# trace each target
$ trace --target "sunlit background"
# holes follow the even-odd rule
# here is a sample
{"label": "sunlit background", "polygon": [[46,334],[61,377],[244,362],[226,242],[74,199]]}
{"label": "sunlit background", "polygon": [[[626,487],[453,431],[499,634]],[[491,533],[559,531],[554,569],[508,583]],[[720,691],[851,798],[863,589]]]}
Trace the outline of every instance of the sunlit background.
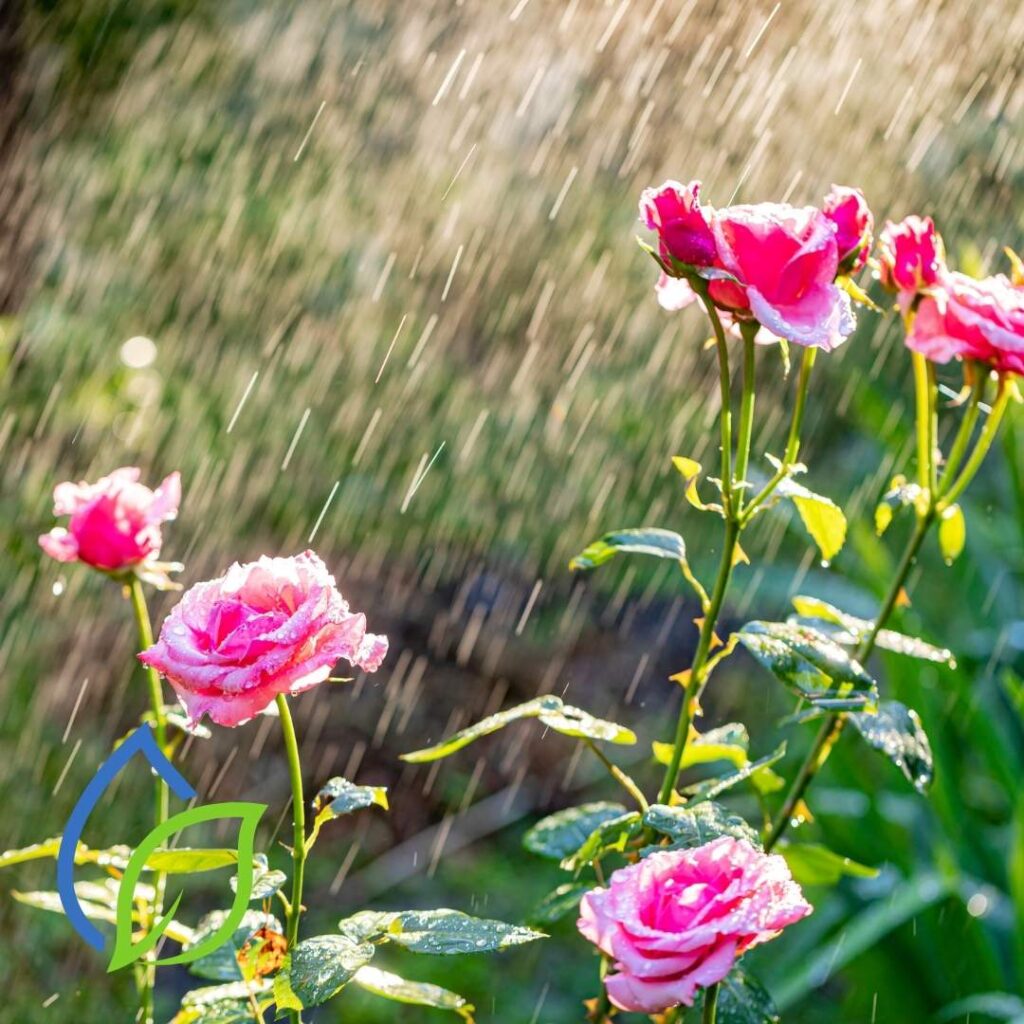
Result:
{"label": "sunlit background", "polygon": [[[654,267],[634,242],[638,192],[666,178],[703,179],[707,200],[818,203],[832,182],[862,186],[878,218],[934,214],[956,265],[971,271],[1003,269],[1002,246],[1024,241],[1024,6],[1004,0],[756,0],[382,0],[203,3],[199,0],[0,0],[0,778],[3,848],[58,834],[84,783],[145,705],[129,608],[113,583],[41,556],[35,536],[50,527],[52,485],[138,464],[152,483],[180,467],[185,494],[180,519],[166,528],[164,556],[184,562],[186,584],[220,573],[231,561],[316,548],[392,650],[383,671],[294,701],[309,786],[338,774],[391,788],[392,808],[334,822],[311,863],[308,928],[329,929],[359,907],[446,906],[521,921],[561,873],[517,850],[523,831],[545,811],[611,792],[567,739],[520,725],[436,767],[403,767],[396,756],[498,708],[547,691],[637,727],[641,743],[623,756],[650,785],[649,741],[667,737],[680,693],[666,677],[689,664],[698,608],[672,568],[620,560],[589,579],[569,575],[567,560],[605,528],[656,524],[683,532],[696,570],[707,578],[716,559],[717,525],[685,503],[671,454],[715,463],[716,370],[697,312],[667,315],[653,301]],[[811,797],[814,837],[882,873],[809,893],[817,913],[751,959],[791,1023],[1024,1020],[1024,706],[1024,618],[1024,464],[1012,427],[967,500],[968,550],[952,569],[928,548],[912,581],[901,627],[958,652],[956,671],[886,655],[875,664],[884,692],[919,709],[936,753],[937,781],[925,800],[883,759],[847,735]],[[738,571],[726,623],[785,615],[790,595],[808,592],[871,616],[902,542],[901,523],[876,540],[871,509],[890,478],[912,459],[909,366],[893,316],[862,312],[856,336],[817,364],[803,452],[810,485],[844,505],[851,537],[832,567],[820,567],[797,519],[780,507],[743,540],[753,564]],[[130,1020],[131,978],[110,976],[61,918],[13,903],[9,891],[52,888],[52,865],[32,864],[0,873],[0,1020],[101,1022]],[[456,963],[395,956],[384,965],[456,988],[477,1004],[481,1022],[575,1022],[596,986],[597,961],[567,921],[552,942]],[[259,841],[285,860],[271,833],[290,793],[275,723],[267,718],[190,744],[182,765],[204,799],[261,799],[273,806]],[[789,738],[788,775],[811,736],[777,724],[791,703],[767,675],[739,653],[713,679],[705,721],[746,721],[760,754]],[[134,840],[146,831],[148,779],[140,768],[100,807],[85,838],[95,846]],[[762,395],[754,451],[778,451],[792,385],[777,349],[758,353]],[[426,1021],[444,1016],[350,994],[309,1020]],[[190,980],[183,969],[161,973],[160,1018],[168,1020]],[[225,903],[225,877],[187,893],[192,916]],[[154,599],[159,618],[175,598]]]}

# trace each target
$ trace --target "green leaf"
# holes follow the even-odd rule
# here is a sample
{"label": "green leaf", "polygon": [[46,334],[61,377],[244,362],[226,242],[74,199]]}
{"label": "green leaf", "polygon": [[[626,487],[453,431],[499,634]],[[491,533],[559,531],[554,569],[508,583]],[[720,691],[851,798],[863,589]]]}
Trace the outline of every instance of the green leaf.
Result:
{"label": "green leaf", "polygon": [[[190,973],[212,980],[228,982],[244,980],[238,961],[238,954],[253,937],[256,932],[266,930],[284,934],[281,924],[274,916],[254,910],[246,910],[225,942],[190,964]],[[205,915],[196,927],[192,940],[185,945],[185,951],[208,943],[210,936],[222,934],[226,922],[231,922],[229,911],[219,910]]]}
{"label": "green leaf", "polygon": [[785,756],[786,745],[783,741],[775,751],[755,762],[750,762],[735,772],[716,778],[705,780],[687,788],[684,792],[688,795],[690,808],[706,800],[711,800],[724,792],[749,779],[753,780]]}
{"label": "green leaf", "polygon": [[291,987],[289,974],[286,968],[288,964],[288,957],[286,963],[273,979],[273,991],[274,1001],[278,1015],[288,1010],[296,1010],[300,1012],[303,1008],[303,1004]]}
{"label": "green leaf", "polygon": [[844,876],[867,878],[877,877],[879,870],[858,863],[844,856],[837,854],[820,844],[807,844],[801,843],[782,846],[777,850],[785,859],[795,880],[802,885],[808,886],[819,885],[833,886]]}
{"label": "green leaf", "polygon": [[[270,869],[266,855],[261,853],[254,854],[252,887],[249,898],[249,903],[270,898],[283,887],[287,880],[285,873],[279,870]],[[230,880],[232,890],[237,892],[237,875]]]}
{"label": "green leaf", "polygon": [[860,713],[849,716],[854,725],[868,744],[889,757],[918,791],[924,793],[933,780],[933,757],[929,742],[918,715],[915,711],[896,701],[883,701],[875,714]]}
{"label": "green leaf", "polygon": [[564,883],[545,896],[528,916],[529,923],[544,926],[554,923],[577,911],[582,896],[594,887],[591,885],[580,883]]}
{"label": "green leaf", "polygon": [[753,621],[739,631],[739,639],[755,658],[792,692],[818,707],[834,710],[864,710],[874,706],[878,697],[876,683],[840,645],[820,631],[796,624]]}
{"label": "green leaf", "polygon": [[470,1022],[475,1008],[461,996],[436,985],[403,979],[399,976],[367,965],[359,969],[353,977],[353,983],[371,993],[396,1002],[453,1011]]}
{"label": "green leaf", "polygon": [[1005,992],[986,992],[972,995],[949,1004],[940,1011],[935,1019],[940,1022],[959,1020],[973,1021],[978,1017],[988,1018],[1018,1024],[1024,1023],[1024,1001],[1017,995]]}
{"label": "green leaf", "polygon": [[966,523],[964,515],[959,505],[955,504],[944,509],[940,516],[938,528],[938,538],[941,552],[947,565],[951,565],[963,551],[966,541]]}
{"label": "green leaf", "polygon": [[561,863],[562,868],[569,871],[576,871],[609,853],[623,851],[626,845],[642,828],[642,815],[638,812],[630,812],[600,824],[574,854],[565,858]]}
{"label": "green leaf", "polygon": [[[744,766],[748,760],[749,737],[746,727],[740,723],[729,723],[700,734],[692,726],[681,764],[682,769],[723,760],[730,762],[737,768]],[[652,747],[655,760],[664,765],[670,764],[674,744],[669,743],[653,742]]]}
{"label": "green leaf", "polygon": [[[761,849],[762,844],[756,831],[741,817],[732,813],[720,804],[708,801],[690,808],[656,804],[649,807],[643,818],[644,824],[673,840],[671,849],[696,848],[722,836],[746,841],[757,849]],[[651,848],[650,852],[656,852],[657,848]]]}
{"label": "green leaf", "polygon": [[434,910],[390,912],[362,912],[339,922],[339,929],[346,935],[373,941],[384,939],[417,953],[445,955],[498,951],[545,937],[541,932],[495,920],[477,918],[452,909],[441,908]]}
{"label": "green leaf", "polygon": [[386,787],[356,785],[341,777],[334,777],[321,787],[313,801],[314,810],[320,815],[327,813],[332,818],[374,805],[389,810]]}
{"label": "green leaf", "polygon": [[685,497],[689,504],[700,511],[711,510],[721,512],[723,507],[718,504],[705,504],[699,496],[697,489],[697,482],[702,472],[702,467],[700,463],[690,458],[681,456],[673,456],[672,461],[674,466],[683,477],[685,482]]}
{"label": "green leaf", "polygon": [[200,849],[176,848],[174,849],[157,849],[146,859],[145,866],[146,870],[171,874],[181,874],[200,873],[238,864],[238,852],[227,849]]}
{"label": "green leaf", "polygon": [[[38,859],[56,859],[61,845],[61,837],[57,836],[23,848],[8,850],[0,853],[0,868],[8,867]],[[131,855],[131,848],[123,845],[105,849],[91,849],[83,843],[79,843],[75,856],[75,864],[96,864],[103,867],[111,866],[123,871]]]}
{"label": "green leaf", "polygon": [[915,507],[922,514],[927,508],[928,494],[917,483],[910,483],[902,474],[892,478],[889,490],[883,497],[875,511],[875,526],[877,535],[881,536],[891,523],[895,510],[909,506]]}
{"label": "green leaf", "polygon": [[173,901],[169,910],[138,942],[133,941],[133,904],[136,885],[145,866],[160,844],[187,827],[209,821],[239,819],[237,859],[239,884],[234,903],[217,930],[199,939],[194,938],[190,948],[177,955],[156,961],[161,964],[173,964],[189,962],[217,949],[239,924],[245,912],[252,880],[253,848],[256,828],[267,805],[245,802],[226,802],[193,807],[173,816],[153,829],[134,850],[121,880],[117,904],[117,917],[114,948],[107,970],[112,972],[140,958],[156,946],[180,904],[181,894]]}
{"label": "green leaf", "polygon": [[824,562],[830,562],[839,552],[845,543],[847,528],[845,516],[840,507],[830,499],[811,491],[788,476],[779,481],[777,491],[780,496],[788,498],[793,502],[804,525],[818,547]]}
{"label": "green leaf", "polygon": [[564,735],[575,738],[587,738],[622,744],[634,744],[637,736],[629,729],[615,723],[598,719],[579,709],[565,704],[557,696],[544,696],[487,717],[435,746],[402,755],[400,759],[412,763],[424,763],[447,757],[478,739],[491,734],[516,721],[531,718],[539,719],[542,724]]}
{"label": "green leaf", "polygon": [[682,562],[686,560],[686,549],[684,540],[678,533],[658,528],[621,529],[607,533],[587,547],[569,562],[570,570],[591,570],[603,564],[619,553],[642,554],[671,559]]}
{"label": "green leaf", "polygon": [[256,980],[248,984],[243,982],[198,988],[186,993],[182,998],[180,1010],[169,1024],[256,1024],[249,1001],[250,991],[262,1011],[270,1006],[273,1000],[269,997],[270,983],[263,980]]}
{"label": "green leaf", "polygon": [[376,950],[372,944],[356,941],[346,934],[334,934],[314,937],[298,943],[287,958],[281,972],[286,975],[288,988],[304,1008],[319,1005],[329,1000],[350,981],[358,970],[371,961]]}
{"label": "green leaf", "polygon": [[595,802],[562,810],[543,819],[528,830],[523,839],[523,846],[534,854],[559,861],[578,850],[599,825],[626,814],[626,808],[619,804],[607,802]]}
{"label": "green leaf", "polygon": [[[779,1013],[766,989],[756,979],[740,966],[735,966],[720,983],[716,1017],[716,1024],[777,1024],[780,1020]],[[700,990],[695,1003],[702,1015],[704,990]]]}
{"label": "green leaf", "polygon": [[[871,632],[874,624],[870,621],[853,616],[820,599],[804,596],[793,597],[793,606],[801,617],[841,626],[843,631],[830,633],[832,640],[847,646],[856,646]],[[876,646],[893,652],[955,667],[956,662],[951,650],[936,647],[917,638],[882,628],[877,634],[875,640]],[[804,623],[816,628],[815,623]]]}

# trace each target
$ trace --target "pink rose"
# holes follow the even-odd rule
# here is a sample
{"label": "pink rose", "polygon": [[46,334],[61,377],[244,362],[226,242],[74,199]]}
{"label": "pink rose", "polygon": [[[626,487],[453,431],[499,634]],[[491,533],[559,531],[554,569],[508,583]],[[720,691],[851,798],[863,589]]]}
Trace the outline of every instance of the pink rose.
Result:
{"label": "pink rose", "polygon": [[640,199],[640,218],[648,228],[658,233],[660,255],[665,259],[673,259],[680,263],[702,267],[711,265],[715,262],[716,249],[712,230],[699,204],[700,182],[695,181],[686,186],[674,181],[667,181],[657,189],[651,188],[645,189]]}
{"label": "pink rose", "polygon": [[595,889],[583,897],[578,927],[584,936],[614,960],[614,971],[604,979],[610,1001],[622,1010],[651,1014],[682,1004],[692,1006],[697,987],[706,987],[723,979],[744,951],[777,935],[783,928],[807,916],[811,909],[781,856],[763,854],[745,841],[723,836],[698,848],[656,853],[611,875],[608,888]]}
{"label": "pink rose", "polygon": [[326,566],[312,550],[291,558],[263,558],[244,565],[234,564],[222,578],[198,584],[188,590],[164,621],[157,644],[138,655],[142,662],[157,669],[173,686],[194,724],[206,714],[219,725],[236,726],[265,710],[279,693],[297,694],[323,682],[341,657],[367,672],[377,671],[388,650],[387,638],[367,633],[363,614],[351,613]]}
{"label": "pink rose", "polygon": [[126,570],[158,557],[162,543],[161,523],[176,518],[181,496],[179,472],[171,473],[155,491],[139,483],[140,469],[132,467],[119,469],[94,484],[64,482],[54,489],[54,516],[71,516],[67,529],[56,528],[38,538],[40,545],[47,554],[61,562],[80,561],[107,572]]}
{"label": "pink rose", "polygon": [[935,285],[945,270],[944,249],[941,237],[936,230],[933,219],[910,215],[898,224],[888,222],[878,238],[879,260],[879,279],[883,286],[892,291],[915,292]]}
{"label": "pink rose", "polygon": [[863,268],[867,261],[872,240],[873,216],[860,189],[833,184],[824,202],[823,213],[836,226],[836,237],[839,260],[839,273],[852,274]]}
{"label": "pink rose", "polygon": [[907,342],[908,347],[935,362],[944,363],[955,357],[983,362],[1000,372],[1024,373],[1024,286],[1016,286],[1003,275],[977,280],[961,273],[947,271],[920,301]]}
{"label": "pink rose", "polygon": [[[822,212],[812,207],[796,208],[783,204],[764,203],[729,207],[714,213],[713,226],[722,267],[736,278],[744,294],[749,313],[774,334],[800,345],[833,350],[852,332],[855,322],[848,296],[834,284],[839,262],[835,226]],[[715,286],[731,282],[714,282],[710,291],[715,300],[733,309],[731,296],[723,301],[722,288],[717,295]]]}

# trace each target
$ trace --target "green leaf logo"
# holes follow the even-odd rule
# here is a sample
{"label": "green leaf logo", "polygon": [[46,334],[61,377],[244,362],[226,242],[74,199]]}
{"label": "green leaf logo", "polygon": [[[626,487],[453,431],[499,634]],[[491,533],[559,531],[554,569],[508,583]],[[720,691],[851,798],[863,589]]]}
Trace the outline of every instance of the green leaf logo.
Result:
{"label": "green leaf logo", "polygon": [[231,909],[218,929],[201,943],[176,956],[158,960],[157,964],[168,965],[192,962],[216,950],[230,938],[246,912],[253,883],[253,870],[255,830],[268,805],[248,802],[223,802],[189,809],[174,816],[151,831],[132,853],[119,887],[116,915],[116,935],[114,951],[107,969],[109,973],[128,965],[144,956],[155,947],[173,919],[182,898],[180,893],[168,911],[141,940],[133,942],[132,912],[135,887],[152,856],[172,836],[187,827],[204,822],[240,818],[237,862],[238,868],[235,898]]}

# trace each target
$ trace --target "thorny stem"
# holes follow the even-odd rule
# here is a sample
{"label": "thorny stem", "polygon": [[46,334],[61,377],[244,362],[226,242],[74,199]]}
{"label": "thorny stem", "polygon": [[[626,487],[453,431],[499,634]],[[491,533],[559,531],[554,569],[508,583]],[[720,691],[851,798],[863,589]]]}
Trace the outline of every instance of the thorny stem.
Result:
{"label": "thorny stem", "polygon": [[[286,696],[279,693],[276,702],[280,717],[289,769],[292,792],[293,827],[293,866],[292,893],[287,921],[287,949],[292,950],[297,943],[301,913],[306,851],[304,794],[298,744],[294,726]],[[301,1011],[290,1010],[290,1020],[295,1024],[302,1024]]]}
{"label": "thorny stem", "polygon": [[705,991],[702,1019],[703,1024],[715,1024],[717,1013],[717,1006],[719,990],[719,986],[717,983],[708,987]]}
{"label": "thorny stem", "polygon": [[[919,516],[880,611],[872,627],[856,651],[856,659],[863,664],[873,651],[878,636],[895,608],[904,585],[928,531],[943,510],[953,504],[977,473],[994,439],[1011,394],[1007,379],[1001,377],[998,396],[975,448],[955,483],[947,491],[946,473],[941,484],[930,489],[928,506]],[[825,719],[794,781],[765,842],[765,850],[771,850],[792,823],[794,812],[843,730],[847,715],[835,711]],[[931,446],[934,399],[918,391],[917,418],[918,458],[925,460],[919,466],[919,479],[930,483],[934,478],[935,447]],[[915,355],[915,381],[921,377]],[[975,415],[980,392],[975,392]],[[929,373],[925,367],[924,380],[929,382]],[[960,436],[953,444],[956,450]]]}
{"label": "thorny stem", "polygon": [[603,764],[609,773],[636,801],[642,812],[647,810],[648,803],[642,792],[632,778],[610,760],[607,756],[593,740],[585,739],[585,744]]}
{"label": "thorny stem", "polygon": [[[141,581],[133,575],[128,587],[137,628],[140,651],[153,646],[153,631]],[[154,1008],[157,950],[152,950],[147,954],[140,981],[140,1012],[137,1019],[142,1024],[152,1024],[154,1017]],[[146,671],[155,732],[159,748],[166,753],[167,732],[162,689],[159,675],[155,669],[147,667]],[[167,821],[169,813],[169,791],[167,783],[161,776],[157,775],[154,786],[154,817],[156,827]],[[156,872],[153,879],[154,897],[149,912],[149,925],[155,922],[161,917],[166,878],[164,874]]]}

